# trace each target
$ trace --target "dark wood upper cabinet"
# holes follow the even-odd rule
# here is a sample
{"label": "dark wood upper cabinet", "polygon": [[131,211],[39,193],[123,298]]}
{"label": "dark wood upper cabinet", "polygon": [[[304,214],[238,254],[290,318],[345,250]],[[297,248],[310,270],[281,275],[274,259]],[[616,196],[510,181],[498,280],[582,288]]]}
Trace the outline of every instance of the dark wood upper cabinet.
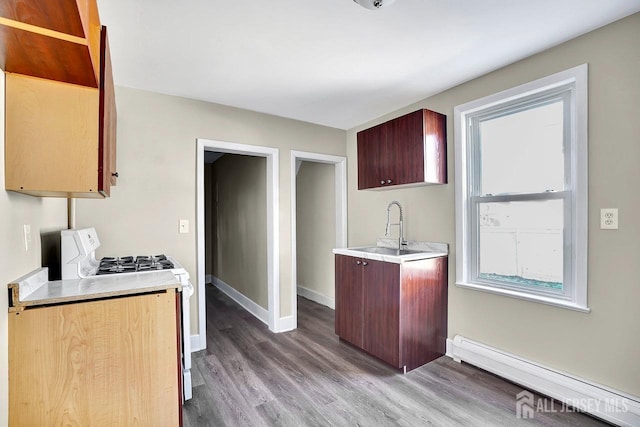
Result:
{"label": "dark wood upper cabinet", "polygon": [[53,2],[38,0],[3,0],[0,5],[0,68],[6,72],[19,74],[96,88],[99,88],[101,28],[96,0],[60,0]]}
{"label": "dark wood upper cabinet", "polygon": [[[359,160],[358,165],[358,176],[359,188],[371,188],[380,185],[379,177],[387,175],[389,167],[388,157],[383,155],[386,143],[386,138],[387,128],[381,125],[376,126],[358,133],[357,155]],[[367,161],[360,161],[360,159],[367,159]]]}
{"label": "dark wood upper cabinet", "polygon": [[358,189],[380,189],[396,186],[447,184],[446,145],[446,116],[426,109],[422,109],[357,133],[358,157]]}
{"label": "dark wood upper cabinet", "polygon": [[335,332],[342,339],[399,369],[412,370],[445,354],[447,331],[447,257],[442,257],[396,264],[341,255],[336,255],[336,291]]}

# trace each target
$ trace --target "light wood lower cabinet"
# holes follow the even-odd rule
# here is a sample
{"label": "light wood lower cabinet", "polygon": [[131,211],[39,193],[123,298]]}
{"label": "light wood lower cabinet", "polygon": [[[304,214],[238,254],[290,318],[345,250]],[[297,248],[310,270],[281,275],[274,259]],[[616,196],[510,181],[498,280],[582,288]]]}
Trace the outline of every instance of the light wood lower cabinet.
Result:
{"label": "light wood lower cabinet", "polygon": [[89,426],[120,425],[175,426],[181,423],[181,400],[179,392],[179,378],[176,292],[172,289],[166,292],[30,309],[9,314],[9,426],[39,426],[52,425]]}

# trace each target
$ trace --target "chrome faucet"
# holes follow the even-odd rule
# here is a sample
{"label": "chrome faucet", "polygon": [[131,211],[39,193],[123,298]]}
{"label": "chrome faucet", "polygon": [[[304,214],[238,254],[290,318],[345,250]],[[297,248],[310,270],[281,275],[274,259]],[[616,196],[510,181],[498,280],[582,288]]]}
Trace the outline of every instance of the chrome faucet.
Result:
{"label": "chrome faucet", "polygon": [[[403,231],[403,209],[398,201],[392,201],[387,208],[387,221],[385,235],[386,237],[390,237],[390,227],[393,225],[399,225],[398,246],[398,251],[402,249],[402,246],[406,246],[408,244],[404,238]],[[394,224],[390,223],[390,215],[391,209],[394,204],[399,208],[399,222]]]}

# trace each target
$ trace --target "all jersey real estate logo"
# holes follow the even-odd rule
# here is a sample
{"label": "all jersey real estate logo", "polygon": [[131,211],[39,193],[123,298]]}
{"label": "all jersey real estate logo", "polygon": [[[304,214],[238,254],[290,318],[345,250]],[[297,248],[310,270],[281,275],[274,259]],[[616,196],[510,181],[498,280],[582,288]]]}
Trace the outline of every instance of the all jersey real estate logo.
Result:
{"label": "all jersey real estate logo", "polygon": [[568,399],[564,401],[557,401],[552,398],[535,398],[534,394],[525,389],[516,395],[516,418],[521,419],[533,419],[535,413],[580,412],[628,412],[629,408],[628,402],[626,398],[606,399],[587,398],[577,399]]}
{"label": "all jersey real estate logo", "polygon": [[531,419],[534,417],[535,409],[534,410],[535,402],[534,396],[531,392],[524,390],[516,395],[516,418],[521,419]]}

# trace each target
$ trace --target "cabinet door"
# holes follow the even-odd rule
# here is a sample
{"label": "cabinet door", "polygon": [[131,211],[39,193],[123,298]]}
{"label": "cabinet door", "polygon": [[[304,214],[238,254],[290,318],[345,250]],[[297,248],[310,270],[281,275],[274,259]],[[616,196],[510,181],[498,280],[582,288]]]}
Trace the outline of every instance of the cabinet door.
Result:
{"label": "cabinet door", "polygon": [[5,185],[7,190],[18,191],[34,195],[74,197],[82,193],[99,198],[97,171],[98,167],[97,144],[99,109],[99,90],[76,85],[68,85],[53,81],[9,73],[5,77],[6,98],[5,155]]}
{"label": "cabinet door", "polygon": [[425,160],[424,145],[423,122],[423,111],[420,110],[413,113],[400,117],[389,122],[388,131],[388,153],[387,157],[393,160],[390,166],[389,178],[393,181],[387,185],[399,185],[424,181],[424,164]]}
{"label": "cabinet door", "polygon": [[100,76],[99,123],[99,158],[98,187],[100,192],[107,196],[110,196],[110,185],[116,185],[117,176],[116,169],[116,115],[115,94],[112,71],[110,52],[106,27],[102,26],[101,41],[101,72]]}
{"label": "cabinet door", "polygon": [[84,426],[107,425],[121,426],[132,425],[179,425],[181,407],[179,388],[180,371],[175,291],[29,309],[9,316],[9,425],[34,426],[57,425],[73,425]]}
{"label": "cabinet door", "polygon": [[363,315],[363,302],[362,259],[340,255],[335,255],[335,333],[341,338],[359,347],[362,347]]}
{"label": "cabinet door", "polygon": [[400,268],[399,264],[367,260],[363,268],[364,314],[363,348],[371,354],[387,362],[396,367],[400,368],[399,345],[399,324],[400,306],[399,295]]}
{"label": "cabinet door", "polygon": [[387,153],[387,127],[385,123],[357,133],[358,161],[358,189],[376,188],[385,185],[388,172],[390,159]]}

